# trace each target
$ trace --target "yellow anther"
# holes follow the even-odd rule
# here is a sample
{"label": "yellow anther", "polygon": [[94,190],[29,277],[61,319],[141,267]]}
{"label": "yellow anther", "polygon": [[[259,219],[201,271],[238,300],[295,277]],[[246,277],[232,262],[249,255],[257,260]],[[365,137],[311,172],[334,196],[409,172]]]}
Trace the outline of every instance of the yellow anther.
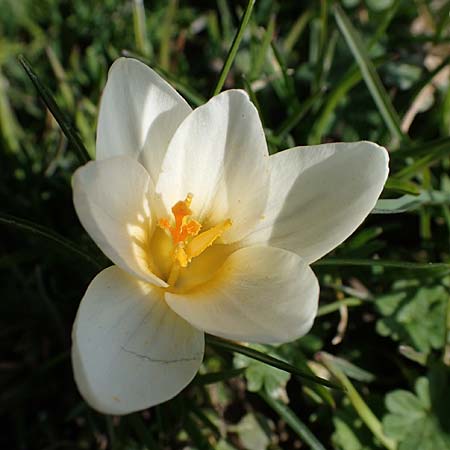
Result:
{"label": "yellow anther", "polygon": [[201,233],[192,239],[188,244],[186,248],[186,252],[188,261],[204,252],[207,248],[211,246],[220,236],[232,226],[232,221],[228,219],[224,221],[206,231]]}
{"label": "yellow anther", "polygon": [[174,286],[177,282],[181,269],[187,267],[193,258],[200,255],[228,230],[232,226],[232,221],[228,219],[201,233],[202,224],[191,217],[192,213],[190,206],[193,198],[192,194],[188,194],[184,201],[178,201],[172,208],[174,220],[163,218],[158,220],[158,226],[164,230],[167,230],[171,234],[173,247],[172,254],[172,264],[168,274],[167,281],[170,286]]}
{"label": "yellow anther", "polygon": [[180,267],[187,267],[189,261],[184,247],[184,244],[180,242],[176,245],[174,250],[173,255],[174,260],[178,263]]}

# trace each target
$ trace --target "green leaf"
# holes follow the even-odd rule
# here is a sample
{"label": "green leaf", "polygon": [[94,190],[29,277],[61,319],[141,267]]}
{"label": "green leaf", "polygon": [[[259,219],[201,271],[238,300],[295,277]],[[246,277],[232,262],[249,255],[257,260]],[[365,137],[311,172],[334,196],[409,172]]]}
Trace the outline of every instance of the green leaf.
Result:
{"label": "green leaf", "polygon": [[280,416],[294,431],[312,450],[326,450],[323,445],[311,431],[296,415],[289,407],[277,400],[262,392],[258,395],[260,395],[273,410],[277,412]]}
{"label": "green leaf", "polygon": [[23,56],[19,56],[19,61],[22,66],[35,87],[41,99],[50,111],[55,119],[58,123],[69,142],[76,152],[76,153],[81,164],[88,162],[91,158],[86,148],[82,142],[76,130],[67,116],[59,107],[48,89],[45,87],[28,62]]}
{"label": "green leaf", "polygon": [[229,351],[236,352],[279,369],[290,373],[300,378],[332,388],[342,390],[339,386],[325,379],[306,373],[287,363],[271,356],[240,344],[210,335],[206,334],[206,341],[209,345]]}
{"label": "green leaf", "polygon": [[432,349],[443,349],[445,334],[445,317],[447,305],[448,294],[444,286],[420,286],[419,282],[415,281],[408,283],[398,280],[393,286],[390,293],[377,298],[375,302],[378,310],[383,317],[377,321],[377,331],[384,336],[389,336],[400,343],[410,345],[415,349],[426,354],[430,353]]}
{"label": "green leaf", "polygon": [[[241,368],[245,368],[245,377],[247,381],[247,389],[251,392],[257,392],[263,389],[269,395],[274,398],[280,398],[285,391],[286,385],[290,378],[290,374],[284,371],[255,360],[243,355],[236,354],[233,361],[235,367]],[[264,347],[253,345],[256,350],[262,351]]]}
{"label": "green leaf", "polygon": [[438,191],[434,190],[432,191],[422,191],[418,196],[406,195],[396,199],[383,199],[378,201],[376,206],[372,213],[377,214],[397,214],[415,210],[422,206],[441,205],[450,205],[450,192]]}
{"label": "green leaf", "polygon": [[[441,368],[434,368],[427,378],[422,377],[417,379],[415,387],[415,393],[404,390],[396,390],[386,395],[386,405],[388,412],[383,419],[383,428],[386,434],[399,442],[398,450],[447,450],[450,446],[450,431],[448,409],[450,402],[449,377],[448,372]],[[441,382],[435,378],[441,378]]]}
{"label": "green leaf", "polygon": [[357,415],[354,411],[350,411],[346,409],[339,409],[333,413],[333,418],[332,418],[335,430],[332,436],[332,441],[336,449],[343,450],[373,450],[374,446],[371,445],[373,440],[370,432],[366,429]]}
{"label": "green leaf", "polygon": [[367,86],[388,128],[395,137],[401,141],[408,140],[407,136],[401,131],[400,120],[382,83],[375,68],[373,63],[368,56],[361,38],[351,23],[344,11],[337,2],[334,6],[334,12],[337,23],[356,61],[359,66]]}
{"label": "green leaf", "polygon": [[247,413],[240,421],[239,423],[234,426],[229,427],[229,431],[237,433],[245,449],[260,450],[267,450],[270,441],[264,429],[253,413]]}
{"label": "green leaf", "polygon": [[246,28],[250,19],[255,0],[249,0],[245,11],[243,15],[238,29],[231,46],[227,56],[220,74],[219,79],[213,93],[213,96],[218,95],[221,91],[225,82],[232,65],[237,53],[239,46],[244,34]]}
{"label": "green leaf", "polygon": [[334,366],[343,372],[347,376],[358,381],[369,383],[375,380],[375,375],[342,358],[330,355],[327,356],[333,362]]}

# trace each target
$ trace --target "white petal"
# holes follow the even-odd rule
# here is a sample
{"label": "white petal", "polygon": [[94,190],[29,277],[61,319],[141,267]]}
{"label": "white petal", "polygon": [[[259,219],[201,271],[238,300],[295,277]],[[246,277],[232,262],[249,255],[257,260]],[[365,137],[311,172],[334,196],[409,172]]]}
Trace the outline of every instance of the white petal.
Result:
{"label": "white petal", "polygon": [[233,225],[224,236],[224,242],[231,242],[242,238],[260,219],[267,197],[269,173],[268,168],[268,152],[263,130],[257,111],[244,91],[230,90],[212,98],[209,102],[193,111],[183,122],[177,130],[170,144],[162,165],[162,171],[155,190],[160,193],[168,211],[176,202],[185,198],[188,193],[193,193],[192,211],[201,222],[213,225],[226,219],[232,219]]}
{"label": "white petal", "polygon": [[96,160],[122,155],[126,155],[139,160],[149,172],[154,183],[156,182],[162,160],[167,149],[168,144],[176,129],[185,117],[191,112],[191,108],[175,90],[155,72],[147,66],[134,59],[120,58],[111,66],[108,76],[108,80],[102,96],[98,121],[96,152]]}
{"label": "white petal", "polygon": [[87,402],[98,411],[109,414],[125,414],[143,409],[170,399],[179,393],[194,377],[202,361],[204,349],[204,335],[173,312],[165,303],[161,291],[146,283],[141,282],[114,266],[101,272],[91,283],[80,305],[73,330],[72,360],[75,379],[81,393]]}
{"label": "white petal", "polygon": [[373,143],[364,141],[353,143],[340,143],[294,148],[276,154],[270,157],[271,169],[270,193],[263,219],[245,242],[248,245],[262,243],[296,252],[309,264],[322,257],[336,247],[352,234],[374,207],[388,176],[388,154],[385,149]]}
{"label": "white petal", "polygon": [[230,255],[213,279],[185,294],[166,293],[166,301],[171,308],[195,327],[215,335],[230,339],[264,343],[287,342],[295,339],[307,333],[311,327],[317,311],[319,288],[317,280],[313,272],[296,254],[272,247],[246,247]]}
{"label": "white petal", "polygon": [[125,156],[90,162],[76,171],[73,178],[73,195],[75,208],[81,223],[106,256],[123,269],[141,278],[160,286],[168,286],[151,272],[148,256],[149,235],[151,232],[151,215],[148,204],[150,181],[148,173],[138,162]]}

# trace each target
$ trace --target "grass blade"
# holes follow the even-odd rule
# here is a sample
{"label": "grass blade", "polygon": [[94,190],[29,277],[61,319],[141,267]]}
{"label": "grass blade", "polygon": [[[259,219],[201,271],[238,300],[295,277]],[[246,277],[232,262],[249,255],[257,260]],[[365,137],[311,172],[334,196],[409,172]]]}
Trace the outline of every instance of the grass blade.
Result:
{"label": "grass blade", "polygon": [[363,42],[347,16],[339,4],[334,4],[334,12],[337,23],[361,71],[368,88],[388,128],[391,132],[393,136],[402,141],[408,140],[408,138],[402,131],[400,125],[400,120],[380,79],[372,62],[369,58],[364,47]]}
{"label": "grass blade", "polygon": [[142,443],[145,444],[148,449],[156,450],[160,448],[153,437],[151,432],[148,426],[144,421],[139,413],[135,413],[127,416],[126,419],[130,426],[134,431],[139,438]]}
{"label": "grass blade", "polygon": [[449,140],[445,140],[431,150],[425,146],[428,150],[426,154],[422,157],[416,160],[415,162],[396,173],[394,177],[401,179],[407,179],[413,176],[433,163],[441,159],[450,155],[450,138]]}
{"label": "grass blade", "polygon": [[271,15],[266,29],[263,36],[260,47],[257,54],[252,68],[251,69],[249,77],[251,81],[252,80],[258,79],[263,68],[267,57],[267,53],[274,34],[275,26],[276,22],[275,19],[275,15]]}
{"label": "grass blade", "polygon": [[374,266],[378,266],[386,268],[391,268],[411,270],[427,270],[431,271],[436,270],[450,270],[450,264],[444,263],[420,263],[400,261],[391,261],[372,259],[356,259],[334,258],[327,258],[313,263],[313,267],[324,266],[366,266],[370,267]]}
{"label": "grass blade", "polygon": [[20,139],[23,135],[23,131],[18,122],[9,100],[8,95],[8,91],[9,85],[8,80],[4,77],[0,70],[0,136],[2,136],[5,144],[5,149],[14,152],[19,150],[20,146]]}
{"label": "grass blade", "polygon": [[304,442],[313,450],[325,450],[325,448],[322,444],[311,431],[295,414],[288,406],[274,399],[262,391],[258,393],[262,399],[283,419]]}
{"label": "grass blade", "polygon": [[283,139],[301,120],[311,109],[319,98],[323,95],[324,89],[322,88],[313,94],[304,102],[299,104],[295,109],[289,116],[280,126],[276,132],[277,139]]}
{"label": "grass blade", "polygon": [[65,249],[87,261],[98,269],[102,269],[103,265],[101,264],[87,253],[80,249],[78,245],[55,232],[43,226],[24,219],[2,213],[0,213],[0,224],[8,225],[20,230],[27,232],[49,239]]}
{"label": "grass blade", "polygon": [[170,48],[172,28],[174,21],[178,5],[178,0],[169,0],[163,22],[162,31],[161,41],[160,46],[160,52],[159,59],[161,67],[165,70],[170,70]]}
{"label": "grass blade", "polygon": [[[321,143],[327,127],[331,119],[333,113],[336,109],[341,101],[351,89],[361,81],[362,75],[358,67],[355,65],[350,68],[344,75],[336,86],[328,94],[320,115],[314,123],[308,139],[308,144],[312,145]],[[385,60],[379,57],[374,63],[376,67]]]}
{"label": "grass blade", "polygon": [[402,180],[395,177],[389,177],[385,185],[385,190],[394,192],[398,193],[416,195],[416,196],[420,194],[420,189],[418,185],[414,183],[407,180]]}
{"label": "grass blade", "polygon": [[59,125],[64,134],[75,151],[81,164],[84,164],[91,159],[87,150],[80,138],[74,126],[70,122],[67,116],[59,107],[47,88],[42,83],[25,58],[21,55],[17,58],[35,87],[41,99],[49,110]]}
{"label": "grass blade", "polygon": [[287,363],[266,354],[240,344],[214,336],[206,334],[206,341],[209,345],[229,351],[242,354],[246,356],[292,374],[300,378],[328,387],[336,389],[341,389],[339,386],[325,379],[312,375],[306,373]]}
{"label": "grass blade", "polygon": [[322,351],[319,356],[321,361],[346,390],[347,396],[355,410],[366,425],[371,431],[388,450],[396,450],[397,446],[395,442],[384,434],[381,423],[370,409],[356,390],[348,378],[337,366],[334,362],[332,356]]}
{"label": "grass blade", "polygon": [[234,38],[231,46],[219,76],[219,79],[213,93],[213,96],[218,95],[221,91],[224,85],[225,81],[233,63],[237,53],[238,49],[251,15],[255,1],[256,0],[249,0],[245,11],[243,15],[237,32]]}
{"label": "grass blade", "polygon": [[235,369],[231,369],[217,372],[213,372],[204,374],[199,374],[194,378],[193,383],[200,385],[207,385],[225,381],[239,376],[245,372],[245,368],[239,368]]}
{"label": "grass blade", "polygon": [[133,23],[135,38],[135,42],[137,51],[148,58],[151,54],[151,45],[146,32],[146,28],[145,11],[144,4],[143,0],[133,0]]}
{"label": "grass blade", "polygon": [[207,439],[203,434],[201,429],[193,418],[189,414],[184,421],[184,429],[191,439],[193,443],[198,450],[214,450],[214,449]]}
{"label": "grass blade", "polygon": [[340,300],[320,306],[317,313],[317,317],[323,316],[340,310],[341,307],[344,306],[350,307],[359,306],[363,303],[360,299],[354,298],[349,298]]}

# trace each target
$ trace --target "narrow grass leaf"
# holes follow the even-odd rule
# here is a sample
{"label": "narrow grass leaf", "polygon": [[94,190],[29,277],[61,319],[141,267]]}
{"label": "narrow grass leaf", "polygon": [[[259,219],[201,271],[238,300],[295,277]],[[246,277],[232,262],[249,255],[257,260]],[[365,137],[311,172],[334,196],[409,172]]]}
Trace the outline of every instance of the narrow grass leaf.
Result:
{"label": "narrow grass leaf", "polygon": [[283,48],[286,54],[290,53],[300,38],[309,22],[313,16],[313,9],[308,9],[298,17],[294,24],[291,28],[288,34],[283,43]]}
{"label": "narrow grass leaf", "polygon": [[334,357],[322,351],[319,355],[321,361],[346,390],[347,396],[355,410],[361,419],[387,450],[396,450],[397,448],[396,442],[386,436],[383,431],[381,423],[364,401],[348,378],[334,361]]}
{"label": "narrow grass leaf", "polygon": [[[354,65],[346,72],[335,87],[328,93],[325,103],[319,116],[314,123],[308,139],[308,144],[312,145],[321,143],[322,139],[331,120],[332,114],[349,91],[362,80],[362,75],[357,65]],[[386,60],[383,58],[378,58],[373,61],[375,68]]]}
{"label": "narrow grass leaf", "polygon": [[184,427],[187,433],[198,450],[214,450],[214,449],[205,436],[202,434],[201,429],[191,416],[192,415],[187,415],[184,423]]}
{"label": "narrow grass leaf", "polygon": [[375,208],[371,213],[378,214],[394,214],[403,213],[415,210],[423,206],[441,206],[443,205],[450,206],[450,192],[440,191],[428,190],[421,192],[419,196],[405,195],[396,199],[384,199],[378,200]]}
{"label": "narrow grass leaf", "polygon": [[317,313],[317,317],[323,316],[340,310],[341,307],[344,306],[350,307],[359,306],[363,303],[362,300],[355,298],[349,298],[340,300],[320,306]]}
{"label": "narrow grass leaf", "polygon": [[135,39],[136,48],[138,52],[147,57],[151,56],[151,45],[149,40],[147,36],[146,28],[145,9],[143,0],[133,0],[133,24]]}
{"label": "narrow grass leaf", "polygon": [[23,135],[23,131],[18,122],[8,96],[9,86],[8,80],[4,77],[0,70],[0,134],[4,141],[5,149],[8,149],[14,152],[18,151],[20,147],[20,140]]}
{"label": "narrow grass leaf", "polygon": [[134,431],[142,443],[146,445],[149,450],[157,450],[160,448],[157,444],[151,433],[147,424],[143,420],[143,419],[139,413],[135,413],[127,416],[126,420],[131,427]]}
{"label": "narrow grass leaf", "polygon": [[424,169],[428,167],[432,164],[446,157],[450,156],[450,138],[441,140],[435,145],[431,146],[424,145],[419,148],[424,150],[423,151],[424,156],[418,159],[410,165],[401,170],[395,174],[395,178],[403,180],[408,179],[414,176]]}
{"label": "narrow grass leaf", "polygon": [[284,87],[283,92],[280,96],[286,99],[289,99],[291,103],[297,106],[298,102],[297,96],[295,90],[295,86],[293,82],[293,79],[289,73],[287,65],[284,56],[281,51],[278,47],[276,43],[272,41],[271,44],[271,48],[276,61],[281,71],[284,83]]}
{"label": "narrow grass leaf", "polygon": [[239,46],[244,34],[246,28],[250,19],[254,4],[256,0],[249,0],[246,8],[241,20],[240,24],[229,51],[219,76],[219,79],[213,93],[214,96],[219,94],[223,87],[229,72],[236,56]]}
{"label": "narrow grass leaf", "polygon": [[258,392],[262,399],[282,418],[303,441],[313,450],[326,450],[323,445],[312,432],[297,416],[288,406],[274,399],[262,391]]}
{"label": "narrow grass leaf", "polygon": [[408,140],[407,136],[403,133],[400,127],[400,121],[398,116],[372,62],[368,56],[360,37],[342,8],[336,3],[334,6],[334,12],[337,23],[361,71],[368,88],[388,128],[391,132],[393,136],[402,141]]}
{"label": "narrow grass leaf", "polygon": [[172,28],[177,10],[178,0],[169,0],[161,29],[162,31],[160,47],[159,61],[161,66],[165,71],[170,69],[170,50]]}
{"label": "narrow grass leaf", "polygon": [[336,389],[340,389],[340,387],[333,383],[325,379],[312,375],[308,374],[285,362],[251,348],[245,346],[231,341],[207,334],[206,337],[206,341],[209,345],[229,351],[245,355],[246,356],[290,373],[300,378],[332,388]]}
{"label": "narrow grass leaf", "polygon": [[325,89],[321,88],[302,103],[300,103],[284,122],[280,126],[275,134],[278,139],[283,139],[302,119],[311,109],[319,98],[323,95]]}
{"label": "narrow grass leaf", "polygon": [[449,295],[447,300],[447,304],[445,332],[444,350],[443,353],[443,361],[446,366],[450,366],[450,295]]}
{"label": "narrow grass leaf", "polygon": [[327,258],[313,263],[313,267],[326,266],[366,266],[371,267],[378,266],[386,268],[413,270],[422,271],[420,270],[435,271],[450,270],[450,264],[444,263],[420,263],[400,261],[391,261],[372,259],[356,259],[334,258]]}
{"label": "narrow grass leaf", "polygon": [[394,176],[389,178],[386,183],[384,188],[386,191],[390,191],[398,193],[408,194],[415,195],[420,195],[420,189],[418,185],[410,181],[406,180],[400,179]]}
{"label": "narrow grass leaf", "polygon": [[275,19],[275,15],[271,15],[267,27],[265,31],[260,45],[253,64],[251,70],[249,78],[252,80],[258,79],[264,66],[267,57],[267,53],[269,48],[272,41],[276,23]]}
{"label": "narrow grass leaf", "polygon": [[67,116],[59,107],[48,89],[43,84],[23,55],[18,57],[20,63],[35,87],[41,99],[50,111],[62,130],[68,140],[70,145],[74,148],[78,157],[79,161],[83,164],[89,161],[90,157],[88,152],[81,140],[75,128],[71,123]]}
{"label": "narrow grass leaf", "polygon": [[246,368],[238,368],[236,369],[231,369],[222,371],[203,374],[199,374],[194,378],[193,383],[200,385],[207,385],[225,381],[239,376],[245,372]]}
{"label": "narrow grass leaf", "polygon": [[6,214],[0,212],[0,224],[8,225],[17,229],[43,237],[52,241],[59,246],[83,259],[99,269],[103,268],[103,265],[81,249],[79,245],[73,242],[53,231],[43,226],[30,221]]}

